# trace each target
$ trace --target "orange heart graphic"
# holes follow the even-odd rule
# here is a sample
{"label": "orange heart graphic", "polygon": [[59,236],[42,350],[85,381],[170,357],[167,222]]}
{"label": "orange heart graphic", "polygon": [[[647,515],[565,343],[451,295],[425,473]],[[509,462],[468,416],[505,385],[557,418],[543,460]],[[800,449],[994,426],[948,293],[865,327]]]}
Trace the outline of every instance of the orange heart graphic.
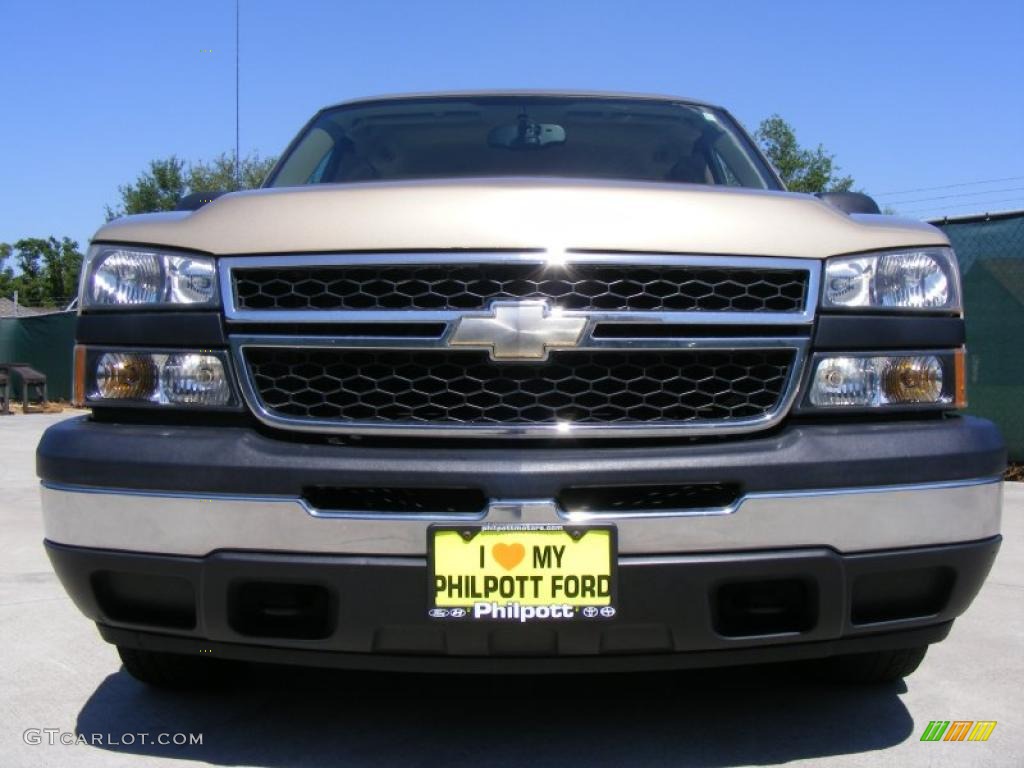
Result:
{"label": "orange heart graphic", "polygon": [[503,543],[496,543],[492,549],[492,554],[495,560],[506,570],[510,570],[517,566],[523,559],[525,555],[525,547],[520,543],[507,544]]}

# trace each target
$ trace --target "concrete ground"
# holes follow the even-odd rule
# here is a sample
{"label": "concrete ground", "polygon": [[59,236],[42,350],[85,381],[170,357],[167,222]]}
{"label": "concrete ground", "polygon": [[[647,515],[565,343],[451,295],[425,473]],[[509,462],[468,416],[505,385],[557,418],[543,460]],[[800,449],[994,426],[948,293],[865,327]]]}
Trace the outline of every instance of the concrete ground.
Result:
{"label": "concrete ground", "polygon": [[[120,667],[115,650],[102,642],[65,596],[45,557],[32,453],[43,429],[68,414],[0,417],[0,650],[0,764],[7,766],[70,765],[128,766],[213,764],[255,766],[375,765],[606,766],[762,765],[790,762],[816,766],[1024,766],[1024,483],[1007,486],[1003,549],[979,598],[945,642],[932,648],[921,669],[904,683],[874,688],[829,687],[804,681],[791,669],[773,667],[606,678],[432,678],[275,669],[258,677],[250,673],[227,690],[215,693],[161,693],[137,684]],[[998,720],[987,743],[921,743],[920,736],[930,720]],[[136,733],[202,733],[202,746],[145,745]],[[44,731],[39,745],[25,744],[26,729],[56,729],[52,747]],[[60,731],[92,740],[102,737],[108,743],[61,745]]]}

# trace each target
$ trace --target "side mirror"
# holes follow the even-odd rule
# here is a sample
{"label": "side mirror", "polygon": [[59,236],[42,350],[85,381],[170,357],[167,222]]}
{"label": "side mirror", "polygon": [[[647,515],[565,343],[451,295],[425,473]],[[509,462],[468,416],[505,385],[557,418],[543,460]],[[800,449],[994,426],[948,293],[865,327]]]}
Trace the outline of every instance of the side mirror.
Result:
{"label": "side mirror", "polygon": [[193,211],[197,210],[206,204],[223,195],[228,193],[225,189],[212,192],[197,192],[191,193],[180,198],[174,210],[179,211]]}
{"label": "side mirror", "polygon": [[875,200],[866,194],[855,192],[820,192],[815,195],[829,205],[847,214],[861,213],[866,214],[880,214],[881,210]]}

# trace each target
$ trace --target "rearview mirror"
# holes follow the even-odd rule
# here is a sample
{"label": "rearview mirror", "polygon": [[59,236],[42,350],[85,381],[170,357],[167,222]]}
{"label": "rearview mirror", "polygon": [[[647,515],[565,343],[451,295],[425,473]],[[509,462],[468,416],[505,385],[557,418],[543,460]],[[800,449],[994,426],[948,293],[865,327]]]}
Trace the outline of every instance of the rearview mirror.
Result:
{"label": "rearview mirror", "polygon": [[516,150],[539,149],[548,146],[565,143],[566,139],[565,129],[561,125],[532,122],[526,115],[520,115],[517,123],[504,125],[493,128],[488,135],[488,146]]}

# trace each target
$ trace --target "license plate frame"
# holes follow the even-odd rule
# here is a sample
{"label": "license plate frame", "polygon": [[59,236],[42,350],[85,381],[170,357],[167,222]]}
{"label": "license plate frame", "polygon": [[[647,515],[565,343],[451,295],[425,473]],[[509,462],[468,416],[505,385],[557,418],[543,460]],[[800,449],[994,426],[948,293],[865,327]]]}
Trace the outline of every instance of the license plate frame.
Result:
{"label": "license plate frame", "polygon": [[[458,619],[527,622],[610,619],[618,613],[618,547],[616,526],[603,523],[587,524],[479,523],[464,525],[435,524],[427,528],[427,614],[430,619]],[[517,544],[522,546],[522,555],[516,560]],[[463,577],[457,589],[452,579]],[[508,576],[512,578],[514,593],[509,592],[510,585]],[[499,588],[489,577],[499,577]],[[551,548],[562,546],[561,554]],[[437,579],[444,576],[444,587]]]}

